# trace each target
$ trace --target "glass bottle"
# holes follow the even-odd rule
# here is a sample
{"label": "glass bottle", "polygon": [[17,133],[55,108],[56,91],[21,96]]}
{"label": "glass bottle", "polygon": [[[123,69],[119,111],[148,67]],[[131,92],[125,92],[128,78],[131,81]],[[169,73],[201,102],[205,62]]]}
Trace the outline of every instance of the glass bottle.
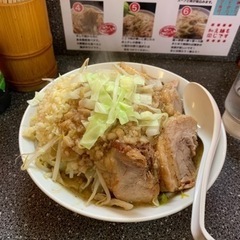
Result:
{"label": "glass bottle", "polygon": [[223,121],[226,131],[232,136],[238,139],[240,139],[240,72],[239,72],[229,92],[225,101],[225,111],[223,115]]}

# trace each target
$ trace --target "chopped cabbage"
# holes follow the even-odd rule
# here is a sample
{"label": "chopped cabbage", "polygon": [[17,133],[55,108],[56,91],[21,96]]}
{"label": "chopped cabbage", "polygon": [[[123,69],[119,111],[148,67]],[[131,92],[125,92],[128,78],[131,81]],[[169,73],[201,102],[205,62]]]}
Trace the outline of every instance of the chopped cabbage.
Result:
{"label": "chopped cabbage", "polygon": [[[145,84],[146,86],[145,80],[142,76],[136,75],[126,75],[111,71],[102,71],[91,73],[86,71],[81,73],[81,79],[89,84],[90,90],[90,95],[91,104],[95,104],[92,112],[87,122],[84,122],[84,126],[86,126],[86,130],[80,142],[80,145],[85,148],[90,149],[95,143],[100,136],[104,135],[105,131],[110,127],[118,120],[123,125],[130,121],[135,121],[140,125],[149,127],[146,132],[148,136],[152,136],[159,134],[161,121],[162,116],[166,116],[158,109],[156,109],[151,106],[152,102],[152,95],[151,91],[144,93],[138,92]],[[150,106],[149,110],[140,113],[135,109],[140,105]]]}

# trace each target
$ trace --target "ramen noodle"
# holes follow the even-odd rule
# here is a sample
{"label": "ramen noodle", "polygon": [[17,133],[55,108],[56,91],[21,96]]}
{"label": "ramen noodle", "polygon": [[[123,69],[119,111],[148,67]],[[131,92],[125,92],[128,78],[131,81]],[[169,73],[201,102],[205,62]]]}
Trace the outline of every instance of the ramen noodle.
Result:
{"label": "ramen noodle", "polygon": [[73,32],[77,34],[92,35],[98,35],[99,33],[99,31],[98,30],[100,25],[103,24],[103,14],[99,9],[92,6],[90,6],[84,5],[84,7],[83,11],[79,12],[76,12],[73,8],[72,11],[72,16]]}
{"label": "ramen noodle", "polygon": [[176,27],[177,31],[175,37],[178,38],[184,38],[201,39],[203,36],[206,25],[208,19],[208,15],[206,13],[199,9],[193,9],[191,13],[191,14],[185,16],[180,13],[179,14],[177,21]]}
{"label": "ramen noodle", "polygon": [[151,37],[152,35],[153,26],[154,20],[154,15],[150,13],[141,11],[136,13],[129,15],[131,14],[127,14],[124,18],[123,23],[123,35],[129,37]]}

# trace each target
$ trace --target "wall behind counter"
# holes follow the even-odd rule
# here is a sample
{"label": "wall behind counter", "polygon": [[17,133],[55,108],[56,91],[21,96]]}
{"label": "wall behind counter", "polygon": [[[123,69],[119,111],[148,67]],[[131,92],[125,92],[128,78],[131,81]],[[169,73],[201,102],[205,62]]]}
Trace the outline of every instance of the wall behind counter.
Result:
{"label": "wall behind counter", "polygon": [[[64,33],[62,17],[61,13],[60,0],[46,0],[48,10],[50,25],[53,37],[53,43],[55,54],[56,55],[78,55],[81,51],[66,50],[66,46]],[[177,59],[198,60],[221,61],[240,61],[240,26],[228,56],[210,56],[190,55],[186,55],[164,54],[154,54],[157,56],[162,58],[171,59]]]}

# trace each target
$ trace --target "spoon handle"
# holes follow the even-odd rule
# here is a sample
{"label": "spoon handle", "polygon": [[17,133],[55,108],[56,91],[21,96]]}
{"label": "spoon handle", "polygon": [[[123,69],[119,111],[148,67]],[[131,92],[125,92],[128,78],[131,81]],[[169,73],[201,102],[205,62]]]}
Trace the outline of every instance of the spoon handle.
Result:
{"label": "spoon handle", "polygon": [[202,177],[202,182],[200,190],[200,200],[199,205],[200,203],[199,214],[199,223],[203,234],[207,240],[214,240],[206,230],[205,227],[205,210],[206,198],[208,181],[212,163],[214,158],[214,157],[218,144],[220,135],[221,127],[222,124],[221,121],[218,121],[218,118],[221,118],[220,113],[216,114],[219,115],[215,117],[214,126],[214,132],[213,137],[211,145],[207,157],[204,167]]}
{"label": "spoon handle", "polygon": [[[198,172],[198,174],[195,186],[195,189],[193,203],[192,208],[191,225],[191,229],[192,235],[195,240],[206,240],[206,239],[201,229],[200,222],[200,207],[201,191],[201,187],[203,176],[204,167],[202,163],[201,162]],[[203,154],[202,159],[205,159],[207,156],[206,147],[205,150]],[[205,207],[205,202],[204,205]]]}
{"label": "spoon handle", "polygon": [[[205,214],[205,205],[207,189],[209,175],[214,157],[218,144],[222,125],[221,116],[217,105],[215,101],[209,92],[203,87],[193,82],[190,87],[193,86],[200,88],[198,90],[199,97],[202,97],[206,101],[205,103],[210,107],[205,110],[205,117],[201,118],[200,125],[199,133],[199,137],[203,139],[204,145],[204,149],[202,159],[200,163],[195,186],[195,190],[192,209],[191,228],[192,234],[195,240],[214,240],[205,228],[205,220],[204,222]],[[192,111],[193,115],[197,116],[196,112]],[[205,123],[207,119],[209,119],[209,123]]]}

